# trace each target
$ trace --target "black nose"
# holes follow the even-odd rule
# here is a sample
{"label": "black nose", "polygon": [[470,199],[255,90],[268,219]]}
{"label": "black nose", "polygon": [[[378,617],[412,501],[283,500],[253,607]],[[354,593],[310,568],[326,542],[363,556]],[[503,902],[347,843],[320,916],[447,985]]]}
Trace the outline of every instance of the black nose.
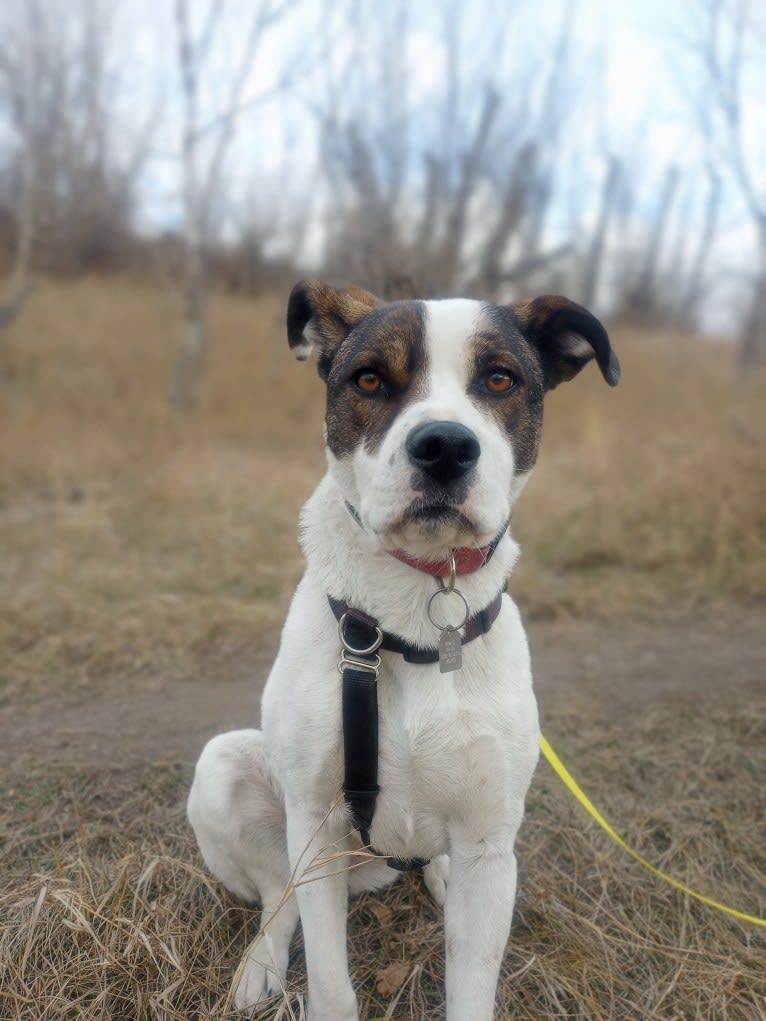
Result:
{"label": "black nose", "polygon": [[478,439],[472,430],[456,422],[445,421],[426,422],[414,428],[407,437],[406,449],[411,462],[426,473],[433,480],[441,484],[445,484],[463,477],[477,462],[481,451]]}

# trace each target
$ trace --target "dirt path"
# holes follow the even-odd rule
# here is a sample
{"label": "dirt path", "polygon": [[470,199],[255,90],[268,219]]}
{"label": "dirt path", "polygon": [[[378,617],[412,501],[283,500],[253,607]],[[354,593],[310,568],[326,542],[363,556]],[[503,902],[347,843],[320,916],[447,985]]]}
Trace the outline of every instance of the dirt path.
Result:
{"label": "dirt path", "polygon": [[[698,620],[639,622],[534,622],[528,627],[538,697],[544,725],[579,720],[615,725],[668,710],[733,709],[737,703],[766,707],[766,642],[763,612],[730,608],[723,613]],[[0,708],[0,769],[16,768],[35,763],[126,766],[159,761],[194,761],[206,738],[221,730],[257,724],[259,696],[271,658],[271,650],[232,662],[213,661],[192,680],[169,680],[158,677],[107,681],[97,693],[91,687]]]}

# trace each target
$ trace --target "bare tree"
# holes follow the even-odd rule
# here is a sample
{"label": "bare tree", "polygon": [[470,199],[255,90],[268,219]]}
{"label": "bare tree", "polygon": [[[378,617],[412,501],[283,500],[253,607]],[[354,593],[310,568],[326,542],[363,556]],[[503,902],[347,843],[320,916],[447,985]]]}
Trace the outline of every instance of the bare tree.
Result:
{"label": "bare tree", "polygon": [[362,24],[344,62],[326,68],[323,99],[313,101],[323,143],[323,168],[331,190],[327,221],[327,260],[332,272],[362,276],[369,287],[390,294],[410,278],[419,293],[463,292],[495,296],[512,281],[522,281],[569,246],[544,251],[544,222],[555,195],[557,162],[564,121],[564,95],[571,115],[573,88],[566,88],[571,68],[570,54],[573,2],[563,4],[561,26],[552,46],[533,54],[519,47],[526,34],[515,22],[520,5],[466,5],[450,0],[438,8],[443,18],[439,40],[431,59],[441,62],[443,86],[423,96],[417,62],[407,58],[407,40],[414,9],[402,0],[394,0],[385,6],[357,3],[347,15],[351,30]]}
{"label": "bare tree", "polygon": [[664,251],[663,246],[666,238],[680,179],[680,169],[672,164],[665,169],[658,195],[657,207],[650,222],[647,236],[641,254],[635,278],[629,282],[624,295],[622,313],[635,321],[656,325],[666,317],[667,309],[663,307],[663,292],[658,283]]}
{"label": "bare tree", "polygon": [[[175,19],[177,59],[182,98],[181,167],[184,226],[184,322],[183,341],[170,384],[170,400],[178,408],[187,408],[196,404],[209,344],[208,291],[205,247],[210,238],[214,203],[222,184],[222,172],[237,123],[242,114],[266,99],[265,94],[246,101],[245,90],[257,57],[271,29],[295,6],[296,0],[262,0],[257,4],[244,31],[240,53],[232,69],[223,106],[214,117],[203,120],[200,108],[200,87],[210,53],[217,40],[225,5],[216,0],[210,0],[201,26],[196,33],[192,27],[188,0],[175,0]],[[277,88],[285,88],[284,78]]]}
{"label": "bare tree", "polygon": [[763,358],[766,347],[766,177],[763,144],[748,136],[748,108],[745,101],[746,78],[754,74],[762,75],[766,66],[766,21],[762,7],[747,0],[699,0],[694,9],[695,20],[686,40],[688,53],[697,76],[696,110],[711,162],[715,162],[726,169],[751,219],[756,236],[756,257],[751,279],[750,301],[743,318],[740,345],[740,368],[744,376],[750,375]]}
{"label": "bare tree", "polygon": [[0,300],[0,331],[9,325],[19,313],[26,298],[32,289],[31,264],[35,228],[33,191],[34,173],[32,140],[27,136],[27,124],[20,118],[19,125],[22,131],[17,158],[18,176],[17,193],[13,208],[14,232],[14,251],[11,272],[4,296]]}
{"label": "bare tree", "polygon": [[132,144],[131,134],[119,130],[119,152],[115,141],[120,124],[114,109],[119,88],[115,22],[117,7],[102,0],[78,0],[65,4],[59,0],[8,0],[0,13],[0,118],[11,142],[6,153],[9,180],[8,203],[13,212],[13,258],[7,297],[0,307],[0,322],[12,320],[30,290],[32,272],[100,265],[118,257],[130,237],[135,182],[146,151],[146,132]]}
{"label": "bare tree", "polygon": [[712,252],[717,231],[721,207],[722,193],[721,178],[714,166],[709,166],[707,170],[706,191],[701,229],[698,234],[680,290],[674,314],[675,323],[685,329],[696,330],[699,326],[699,307],[707,286]]}
{"label": "bare tree", "polygon": [[41,37],[40,11],[37,4],[31,1],[26,10],[26,23],[12,20],[6,10],[6,30],[0,42],[0,91],[15,138],[10,204],[13,212],[13,255],[11,272],[5,295],[0,302],[0,329],[9,325],[18,314],[31,288],[30,274],[35,232],[36,192],[40,170],[40,78],[43,72],[40,48],[31,44],[33,36]]}
{"label": "bare tree", "polygon": [[615,213],[623,169],[622,164],[616,157],[610,155],[602,188],[600,206],[588,248],[583,261],[583,279],[581,285],[580,299],[585,306],[590,307],[594,306],[597,300],[610,224]]}

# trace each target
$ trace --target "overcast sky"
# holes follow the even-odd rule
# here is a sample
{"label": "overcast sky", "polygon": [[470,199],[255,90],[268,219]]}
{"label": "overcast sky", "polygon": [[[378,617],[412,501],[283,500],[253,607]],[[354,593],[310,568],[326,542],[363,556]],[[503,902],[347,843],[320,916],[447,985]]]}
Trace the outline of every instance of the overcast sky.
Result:
{"label": "overcast sky", "polygon": [[[578,0],[573,26],[574,50],[581,62],[587,88],[592,89],[589,130],[602,134],[604,145],[616,150],[630,145],[639,134],[645,145],[664,152],[668,160],[687,160],[698,136],[683,98],[673,28],[684,5],[650,0],[616,3],[605,0]],[[174,162],[179,147],[180,121],[172,0],[123,0],[123,38],[130,68],[125,96],[131,121],[155,115],[164,127],[147,176],[144,216],[151,223],[178,219],[177,187]],[[287,152],[299,152],[308,163],[316,147],[316,127],[305,103],[313,78],[298,81],[298,96],[255,106],[241,115],[228,169],[232,188],[239,193],[258,172],[281,171]],[[300,64],[297,41],[309,37],[322,17],[323,3],[302,0],[293,13],[269,34],[255,62],[243,97],[247,103],[271,92],[284,68]],[[251,4],[244,0],[226,0],[218,44],[212,51],[203,79],[202,120],[213,119],[224,105],[232,68],[236,64]],[[415,6],[408,46],[417,89],[425,96],[443,88],[445,72],[444,44],[440,36],[437,0]],[[517,4],[522,9],[510,39],[522,34],[537,46],[552,41],[563,12],[564,2],[535,2]],[[199,23],[208,9],[208,0],[192,0],[191,10]],[[339,36],[338,51],[352,44]],[[484,24],[476,27],[489,35],[493,26]]]}

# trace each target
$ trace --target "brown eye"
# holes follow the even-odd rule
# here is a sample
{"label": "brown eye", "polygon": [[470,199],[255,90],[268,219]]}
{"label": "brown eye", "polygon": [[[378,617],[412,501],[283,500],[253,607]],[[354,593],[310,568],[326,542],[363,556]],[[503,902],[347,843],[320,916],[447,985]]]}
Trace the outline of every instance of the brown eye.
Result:
{"label": "brown eye", "polygon": [[353,381],[357,390],[363,394],[372,395],[379,393],[383,390],[383,380],[380,374],[372,370],[365,369],[357,373],[354,377]]}
{"label": "brown eye", "polygon": [[504,394],[509,392],[514,388],[516,381],[512,373],[508,370],[496,368],[490,371],[485,378],[485,386],[492,394]]}

